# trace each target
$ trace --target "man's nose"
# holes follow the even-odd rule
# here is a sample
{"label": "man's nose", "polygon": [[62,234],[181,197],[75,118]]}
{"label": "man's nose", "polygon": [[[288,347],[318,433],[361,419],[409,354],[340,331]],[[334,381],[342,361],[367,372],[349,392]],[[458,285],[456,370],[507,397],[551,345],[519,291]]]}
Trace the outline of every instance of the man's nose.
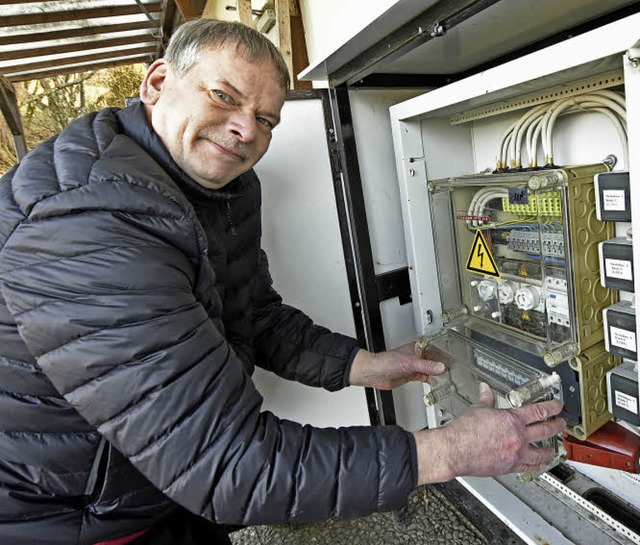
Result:
{"label": "man's nose", "polygon": [[256,135],[256,120],[253,114],[247,112],[235,111],[229,118],[227,125],[228,130],[240,141],[247,143],[252,141]]}

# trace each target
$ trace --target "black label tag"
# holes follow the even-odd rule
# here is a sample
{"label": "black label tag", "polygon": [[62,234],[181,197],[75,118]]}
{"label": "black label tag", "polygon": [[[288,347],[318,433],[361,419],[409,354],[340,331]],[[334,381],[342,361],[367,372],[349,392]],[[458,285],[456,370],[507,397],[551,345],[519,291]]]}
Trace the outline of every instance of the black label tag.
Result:
{"label": "black label tag", "polygon": [[528,192],[527,188],[509,188],[508,192],[509,204],[512,205],[529,205]]}

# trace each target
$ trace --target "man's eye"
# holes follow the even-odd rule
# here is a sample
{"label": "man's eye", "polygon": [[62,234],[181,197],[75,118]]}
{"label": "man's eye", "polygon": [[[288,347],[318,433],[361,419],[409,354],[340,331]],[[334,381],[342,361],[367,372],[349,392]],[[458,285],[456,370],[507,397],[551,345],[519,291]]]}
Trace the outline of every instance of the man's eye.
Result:
{"label": "man's eye", "polygon": [[214,96],[225,102],[232,102],[232,100],[230,96],[226,93],[220,90],[213,90],[212,93]]}
{"label": "man's eye", "polygon": [[270,129],[273,129],[274,127],[273,123],[272,123],[268,120],[267,119],[258,117],[257,120],[258,122],[267,127]]}

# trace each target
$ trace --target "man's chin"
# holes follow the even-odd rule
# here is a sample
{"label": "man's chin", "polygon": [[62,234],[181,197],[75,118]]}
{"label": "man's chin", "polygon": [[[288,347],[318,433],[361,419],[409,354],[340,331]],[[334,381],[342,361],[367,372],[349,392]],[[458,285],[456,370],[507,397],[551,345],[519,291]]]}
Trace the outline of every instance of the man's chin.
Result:
{"label": "man's chin", "polygon": [[223,175],[216,173],[197,173],[193,172],[189,173],[190,177],[200,185],[209,189],[220,189],[237,177],[237,175]]}

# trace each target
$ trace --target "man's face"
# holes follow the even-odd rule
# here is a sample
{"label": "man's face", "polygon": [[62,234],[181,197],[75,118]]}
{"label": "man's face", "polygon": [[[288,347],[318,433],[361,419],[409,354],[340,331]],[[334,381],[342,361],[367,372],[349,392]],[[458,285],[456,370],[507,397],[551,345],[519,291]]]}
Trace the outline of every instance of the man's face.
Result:
{"label": "man's face", "polygon": [[204,187],[218,189],[253,167],[268,149],[274,127],[278,124],[285,97],[285,90],[270,60],[260,59],[253,63],[246,61],[236,52],[235,45],[216,49],[203,49],[200,53],[200,60],[180,77],[163,58],[151,64],[141,88],[141,97],[152,125],[176,163],[192,178]]}

